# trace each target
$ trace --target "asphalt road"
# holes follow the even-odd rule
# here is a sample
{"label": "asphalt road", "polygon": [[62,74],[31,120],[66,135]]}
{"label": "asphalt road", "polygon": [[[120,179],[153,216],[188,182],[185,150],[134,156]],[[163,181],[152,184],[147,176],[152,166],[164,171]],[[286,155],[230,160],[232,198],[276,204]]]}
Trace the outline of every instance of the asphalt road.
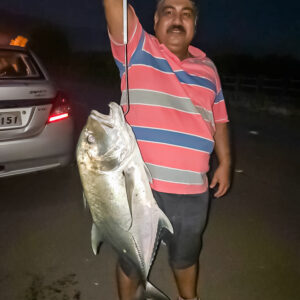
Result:
{"label": "asphalt road", "polygon": [[[298,132],[299,124],[297,120],[235,110],[230,108],[233,146],[235,160],[233,185],[229,193],[221,199],[212,199],[209,222],[204,237],[204,246],[201,256],[200,288],[201,300],[294,300],[300,298],[300,250],[299,159],[300,141]],[[102,246],[99,256],[93,256],[90,244],[91,219],[88,211],[83,209],[81,185],[75,165],[66,168],[0,180],[0,300],[96,300],[117,299],[114,275],[115,269],[115,255],[107,245]],[[75,115],[77,132],[81,128],[90,109],[94,108],[105,112],[108,100],[119,100],[119,91],[88,84],[79,84],[65,81],[64,85],[75,104]],[[175,300],[176,290],[172,276],[167,263],[166,249],[161,246],[150,277],[151,281]]]}

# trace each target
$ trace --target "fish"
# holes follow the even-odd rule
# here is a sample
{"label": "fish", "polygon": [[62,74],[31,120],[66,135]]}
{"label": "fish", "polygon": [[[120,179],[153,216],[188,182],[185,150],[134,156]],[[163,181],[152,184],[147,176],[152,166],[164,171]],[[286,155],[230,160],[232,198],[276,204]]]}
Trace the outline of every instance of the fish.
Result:
{"label": "fish", "polygon": [[121,106],[114,102],[109,103],[110,111],[108,115],[102,114],[95,110],[91,111],[86,124],[81,133],[78,142],[76,152],[77,163],[83,188],[84,198],[88,204],[92,217],[93,223],[91,233],[91,241],[94,254],[98,254],[102,242],[109,243],[119,256],[123,256],[135,266],[143,283],[145,294],[143,299],[170,299],[150,283],[148,279],[150,270],[153,263],[160,240],[162,230],[168,230],[172,235],[173,229],[169,220],[157,204],[153,196],[150,185],[152,178],[150,173],[142,158],[136,139],[131,127],[126,121]]}

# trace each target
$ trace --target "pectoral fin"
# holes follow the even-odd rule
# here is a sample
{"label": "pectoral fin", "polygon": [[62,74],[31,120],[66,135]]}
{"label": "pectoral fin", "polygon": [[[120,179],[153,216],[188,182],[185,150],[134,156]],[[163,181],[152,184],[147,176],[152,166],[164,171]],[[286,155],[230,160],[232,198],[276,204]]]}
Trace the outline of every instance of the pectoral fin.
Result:
{"label": "pectoral fin", "polygon": [[95,255],[97,255],[99,253],[99,249],[103,240],[103,236],[101,231],[93,222],[91,233],[91,238],[92,248]]}
{"label": "pectoral fin", "polygon": [[83,201],[84,207],[85,209],[89,209],[88,203],[85,195],[83,191]]}
{"label": "pectoral fin", "polygon": [[134,184],[133,174],[132,176],[133,169],[131,168],[127,168],[125,172],[123,172],[125,183],[128,205],[131,217],[131,221],[130,226],[126,229],[128,230],[131,228],[132,224],[132,201],[134,189],[135,185]]}
{"label": "pectoral fin", "polygon": [[153,180],[152,181],[152,176],[147,166],[145,165],[147,164],[144,164],[144,168],[148,178],[148,179],[151,184]]}

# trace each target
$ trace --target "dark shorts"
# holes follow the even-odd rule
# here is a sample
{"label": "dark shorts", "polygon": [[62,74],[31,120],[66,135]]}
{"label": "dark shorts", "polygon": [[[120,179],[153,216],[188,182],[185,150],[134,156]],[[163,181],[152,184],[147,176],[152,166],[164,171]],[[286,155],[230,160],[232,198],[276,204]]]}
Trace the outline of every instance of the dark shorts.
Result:
{"label": "dark shorts", "polygon": [[[167,244],[169,255],[169,262],[172,268],[179,269],[187,268],[198,262],[199,257],[202,245],[202,236],[206,225],[209,202],[209,195],[208,191],[202,194],[184,195],[173,194],[158,192],[153,190],[153,194],[159,206],[167,216],[172,224],[175,233],[172,235],[167,232],[163,233],[163,241]],[[130,263],[121,258],[119,262],[121,267],[125,273],[129,276],[133,275],[134,271]]]}

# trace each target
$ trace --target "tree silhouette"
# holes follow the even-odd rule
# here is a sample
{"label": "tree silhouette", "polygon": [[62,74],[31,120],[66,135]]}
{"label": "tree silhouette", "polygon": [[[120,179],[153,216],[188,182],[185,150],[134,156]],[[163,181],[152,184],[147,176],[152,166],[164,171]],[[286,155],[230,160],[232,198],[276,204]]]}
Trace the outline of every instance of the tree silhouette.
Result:
{"label": "tree silhouette", "polygon": [[69,42],[64,32],[58,27],[52,24],[43,24],[43,25],[35,27],[30,34],[30,38],[29,47],[41,58],[43,62],[50,64],[61,65],[67,65],[70,55],[71,51],[70,47]]}

